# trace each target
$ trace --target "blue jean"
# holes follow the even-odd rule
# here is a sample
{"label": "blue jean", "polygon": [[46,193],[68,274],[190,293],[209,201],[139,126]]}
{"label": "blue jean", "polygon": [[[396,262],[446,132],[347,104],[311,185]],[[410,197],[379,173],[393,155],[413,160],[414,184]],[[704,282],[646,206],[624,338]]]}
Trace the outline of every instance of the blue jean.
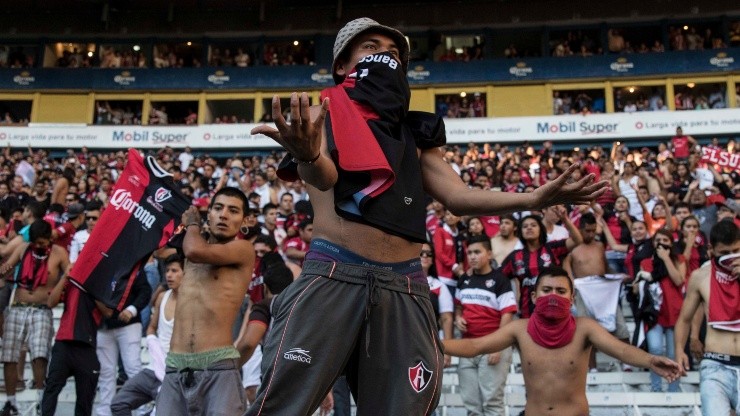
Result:
{"label": "blue jean", "polygon": [[[674,331],[674,327],[665,328],[656,323],[646,334],[647,343],[649,352],[654,355],[663,355],[675,360]],[[651,391],[658,392],[662,392],[662,377],[651,371],[650,373]],[[679,381],[674,381],[668,385],[668,392],[679,392]]]}
{"label": "blue jean", "polygon": [[736,366],[731,366],[709,359],[702,359],[700,366],[700,392],[702,412],[703,416],[718,415],[730,415],[730,410],[734,408],[736,414],[740,415],[740,402],[739,398],[740,390],[740,368]]}

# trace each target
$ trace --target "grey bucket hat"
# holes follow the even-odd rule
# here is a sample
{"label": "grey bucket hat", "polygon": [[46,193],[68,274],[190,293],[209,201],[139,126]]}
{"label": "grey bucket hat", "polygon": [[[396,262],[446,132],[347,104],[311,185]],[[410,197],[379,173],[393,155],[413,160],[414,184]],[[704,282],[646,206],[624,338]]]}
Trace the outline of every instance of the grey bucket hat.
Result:
{"label": "grey bucket hat", "polygon": [[352,42],[356,36],[369,30],[377,31],[379,33],[387,35],[394,40],[399,49],[401,64],[405,73],[408,69],[409,55],[409,44],[404,35],[399,30],[383,25],[372,19],[365,17],[350,21],[338,32],[333,49],[333,56],[332,73],[336,84],[341,83],[343,79],[335,73],[338,58]]}

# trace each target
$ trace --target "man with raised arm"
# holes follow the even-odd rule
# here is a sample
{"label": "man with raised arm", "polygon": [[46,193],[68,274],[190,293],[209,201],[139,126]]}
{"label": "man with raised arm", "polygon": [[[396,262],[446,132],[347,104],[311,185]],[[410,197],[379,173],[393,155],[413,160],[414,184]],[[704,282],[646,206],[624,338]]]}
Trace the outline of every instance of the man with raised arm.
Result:
{"label": "man with raised arm", "polygon": [[202,233],[200,216],[196,207],[191,206],[182,216],[182,223],[186,228],[182,249],[186,259],[183,279],[179,291],[169,352],[166,359],[166,372],[156,404],[158,415],[212,414],[234,415],[245,411],[246,402],[240,379],[239,353],[233,346],[232,327],[247,290],[251,278],[254,261],[254,249],[248,241],[235,239],[240,227],[246,225],[247,198],[240,189],[225,186],[214,195],[208,210],[208,234]]}
{"label": "man with raised arm", "polygon": [[574,318],[571,313],[573,298],[573,282],[561,267],[551,267],[541,270],[531,297],[536,309],[530,318],[516,320],[492,333],[481,338],[449,340],[444,341],[445,352],[454,356],[471,357],[503,350],[515,344],[520,352],[527,399],[525,415],[584,415],[589,413],[585,391],[590,351],[594,347],[607,354],[632,365],[651,369],[670,381],[676,380],[682,371],[678,363],[661,356],[655,356],[635,347],[620,341],[611,335],[594,320],[584,317]]}
{"label": "man with raised arm", "polygon": [[[703,358],[700,365],[700,393],[702,414],[706,416],[731,414],[731,409],[740,415],[740,279],[740,230],[733,221],[725,219],[713,226],[710,233],[711,255],[711,263],[694,271],[689,280],[686,294],[675,329],[676,359],[685,369],[689,370],[689,360],[684,350],[689,334],[692,321],[700,305],[703,304],[704,314],[707,318],[707,324]],[[692,338],[698,338],[698,333],[691,333]]]}
{"label": "man with raised arm", "polygon": [[467,187],[444,159],[439,147],[446,143],[443,120],[432,114],[409,111],[410,91],[406,75],[410,46],[402,33],[366,17],[350,21],[339,31],[334,47],[333,76],[337,86],[323,90],[321,106],[310,107],[308,93],[293,93],[290,100],[290,123],[283,117],[278,96],[273,98],[272,113],[276,128],[265,125],[254,128],[252,134],[266,134],[291,153],[282,163],[279,173],[284,180],[304,179],[315,213],[313,239],[303,266],[303,274],[273,303],[274,325],[264,346],[263,379],[255,402],[247,415],[290,415],[309,414],[317,408],[339,375],[346,374],[361,414],[423,415],[435,410],[440,394],[443,363],[427,282],[419,261],[420,248],[425,239],[425,191],[456,215],[500,214],[544,207],[565,201],[576,202],[590,201],[605,190],[603,183],[593,183],[593,175],[567,185],[574,166],[561,177],[527,194],[497,193]]}

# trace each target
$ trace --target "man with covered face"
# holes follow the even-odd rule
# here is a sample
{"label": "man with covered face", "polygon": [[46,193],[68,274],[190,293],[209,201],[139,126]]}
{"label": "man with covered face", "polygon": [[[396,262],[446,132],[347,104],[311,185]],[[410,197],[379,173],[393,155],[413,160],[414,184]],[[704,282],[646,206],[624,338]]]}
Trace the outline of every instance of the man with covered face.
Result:
{"label": "man with covered face", "polygon": [[313,238],[303,266],[303,274],[273,302],[274,325],[264,346],[263,380],[256,401],[246,414],[308,414],[318,407],[335,380],[344,373],[354,393],[359,414],[427,415],[435,409],[440,393],[443,362],[427,282],[419,261],[420,246],[425,240],[425,191],[457,215],[485,215],[533,209],[560,203],[592,200],[604,191],[604,183],[594,183],[592,175],[571,184],[566,184],[576,165],[562,176],[529,194],[496,193],[467,187],[444,159],[439,147],[446,143],[443,120],[432,114],[408,111],[411,95],[406,75],[409,58],[409,43],[401,32],[365,17],[351,21],[339,31],[334,47],[333,77],[337,85],[321,92],[321,105],[310,107],[307,93],[293,93],[290,100],[290,124],[283,117],[278,96],[273,98],[272,111],[276,127],[260,126],[251,131],[271,137],[290,153],[282,162],[278,173],[284,180],[304,179],[315,213]]}
{"label": "man with covered face", "polygon": [[731,219],[722,219],[710,231],[711,263],[694,271],[689,279],[685,297],[675,329],[676,359],[685,369],[689,369],[689,361],[683,347],[689,337],[698,338],[698,333],[690,333],[691,322],[701,304],[707,322],[707,331],[703,346],[704,350],[700,366],[700,391],[702,414],[707,415],[731,414],[732,408],[736,413],[740,412],[740,400],[738,386],[740,375],[740,302],[740,230]]}

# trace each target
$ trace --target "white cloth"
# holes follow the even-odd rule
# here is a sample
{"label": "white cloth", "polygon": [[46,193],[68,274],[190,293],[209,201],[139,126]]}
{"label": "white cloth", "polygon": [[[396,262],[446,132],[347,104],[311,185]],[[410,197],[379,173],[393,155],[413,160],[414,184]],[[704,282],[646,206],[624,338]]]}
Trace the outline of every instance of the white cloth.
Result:
{"label": "white cloth", "polygon": [[165,373],[165,359],[170,348],[170,343],[174,325],[174,315],[172,320],[167,320],[165,316],[165,307],[172,293],[172,289],[168,289],[164,294],[159,307],[159,312],[157,326],[157,335],[147,335],[147,345],[151,359],[150,364],[146,367],[152,370],[160,381],[162,381]]}
{"label": "white cloth", "polygon": [[616,330],[616,312],[619,299],[622,275],[607,275],[605,276],[591,276],[574,279],[574,284],[580,295],[589,314],[603,327],[608,331],[612,332]]}
{"label": "white cloth", "polygon": [[259,386],[261,383],[261,369],[262,357],[263,357],[261,345],[257,345],[251,357],[242,367],[242,384],[244,388],[255,386]]}
{"label": "white cloth", "polygon": [[636,175],[631,177],[629,181],[625,181],[624,179],[620,179],[618,183],[619,188],[621,195],[628,199],[629,203],[629,214],[634,217],[642,221],[643,219],[643,214],[641,206],[638,199],[636,191],[632,187],[633,185],[638,186],[638,178]]}
{"label": "white cloth", "polygon": [[191,153],[188,153],[183,151],[183,152],[179,154],[178,159],[179,160],[181,164],[180,169],[184,173],[188,168],[194,157]]}
{"label": "white cloth", "polygon": [[271,197],[270,187],[269,183],[266,183],[261,186],[256,187],[252,190],[256,193],[260,195],[260,207],[259,205],[260,210],[267,204],[271,202],[270,195]]}
{"label": "white cloth", "polygon": [[110,406],[116,391],[116,377],[119,352],[121,356],[127,376],[131,378],[141,371],[141,341],[142,323],[134,323],[123,327],[112,329],[99,329],[97,336],[97,346],[96,351],[100,366],[100,374],[98,383],[99,393],[96,414],[100,416],[111,416]]}
{"label": "white cloth", "polygon": [[438,303],[439,307],[438,313],[454,313],[454,302],[451,294],[446,284],[443,283],[438,279],[432,276],[427,276],[428,283],[430,287],[430,291],[433,291],[439,289],[438,299]]}
{"label": "white cloth", "polygon": [[75,263],[79,255],[90,236],[90,232],[87,230],[82,230],[77,232],[76,232],[70,244],[70,255],[69,257],[70,263]]}
{"label": "white cloth", "polygon": [[548,242],[568,239],[570,237],[568,231],[565,227],[561,225],[555,224],[552,232],[547,234],[547,240]]}

